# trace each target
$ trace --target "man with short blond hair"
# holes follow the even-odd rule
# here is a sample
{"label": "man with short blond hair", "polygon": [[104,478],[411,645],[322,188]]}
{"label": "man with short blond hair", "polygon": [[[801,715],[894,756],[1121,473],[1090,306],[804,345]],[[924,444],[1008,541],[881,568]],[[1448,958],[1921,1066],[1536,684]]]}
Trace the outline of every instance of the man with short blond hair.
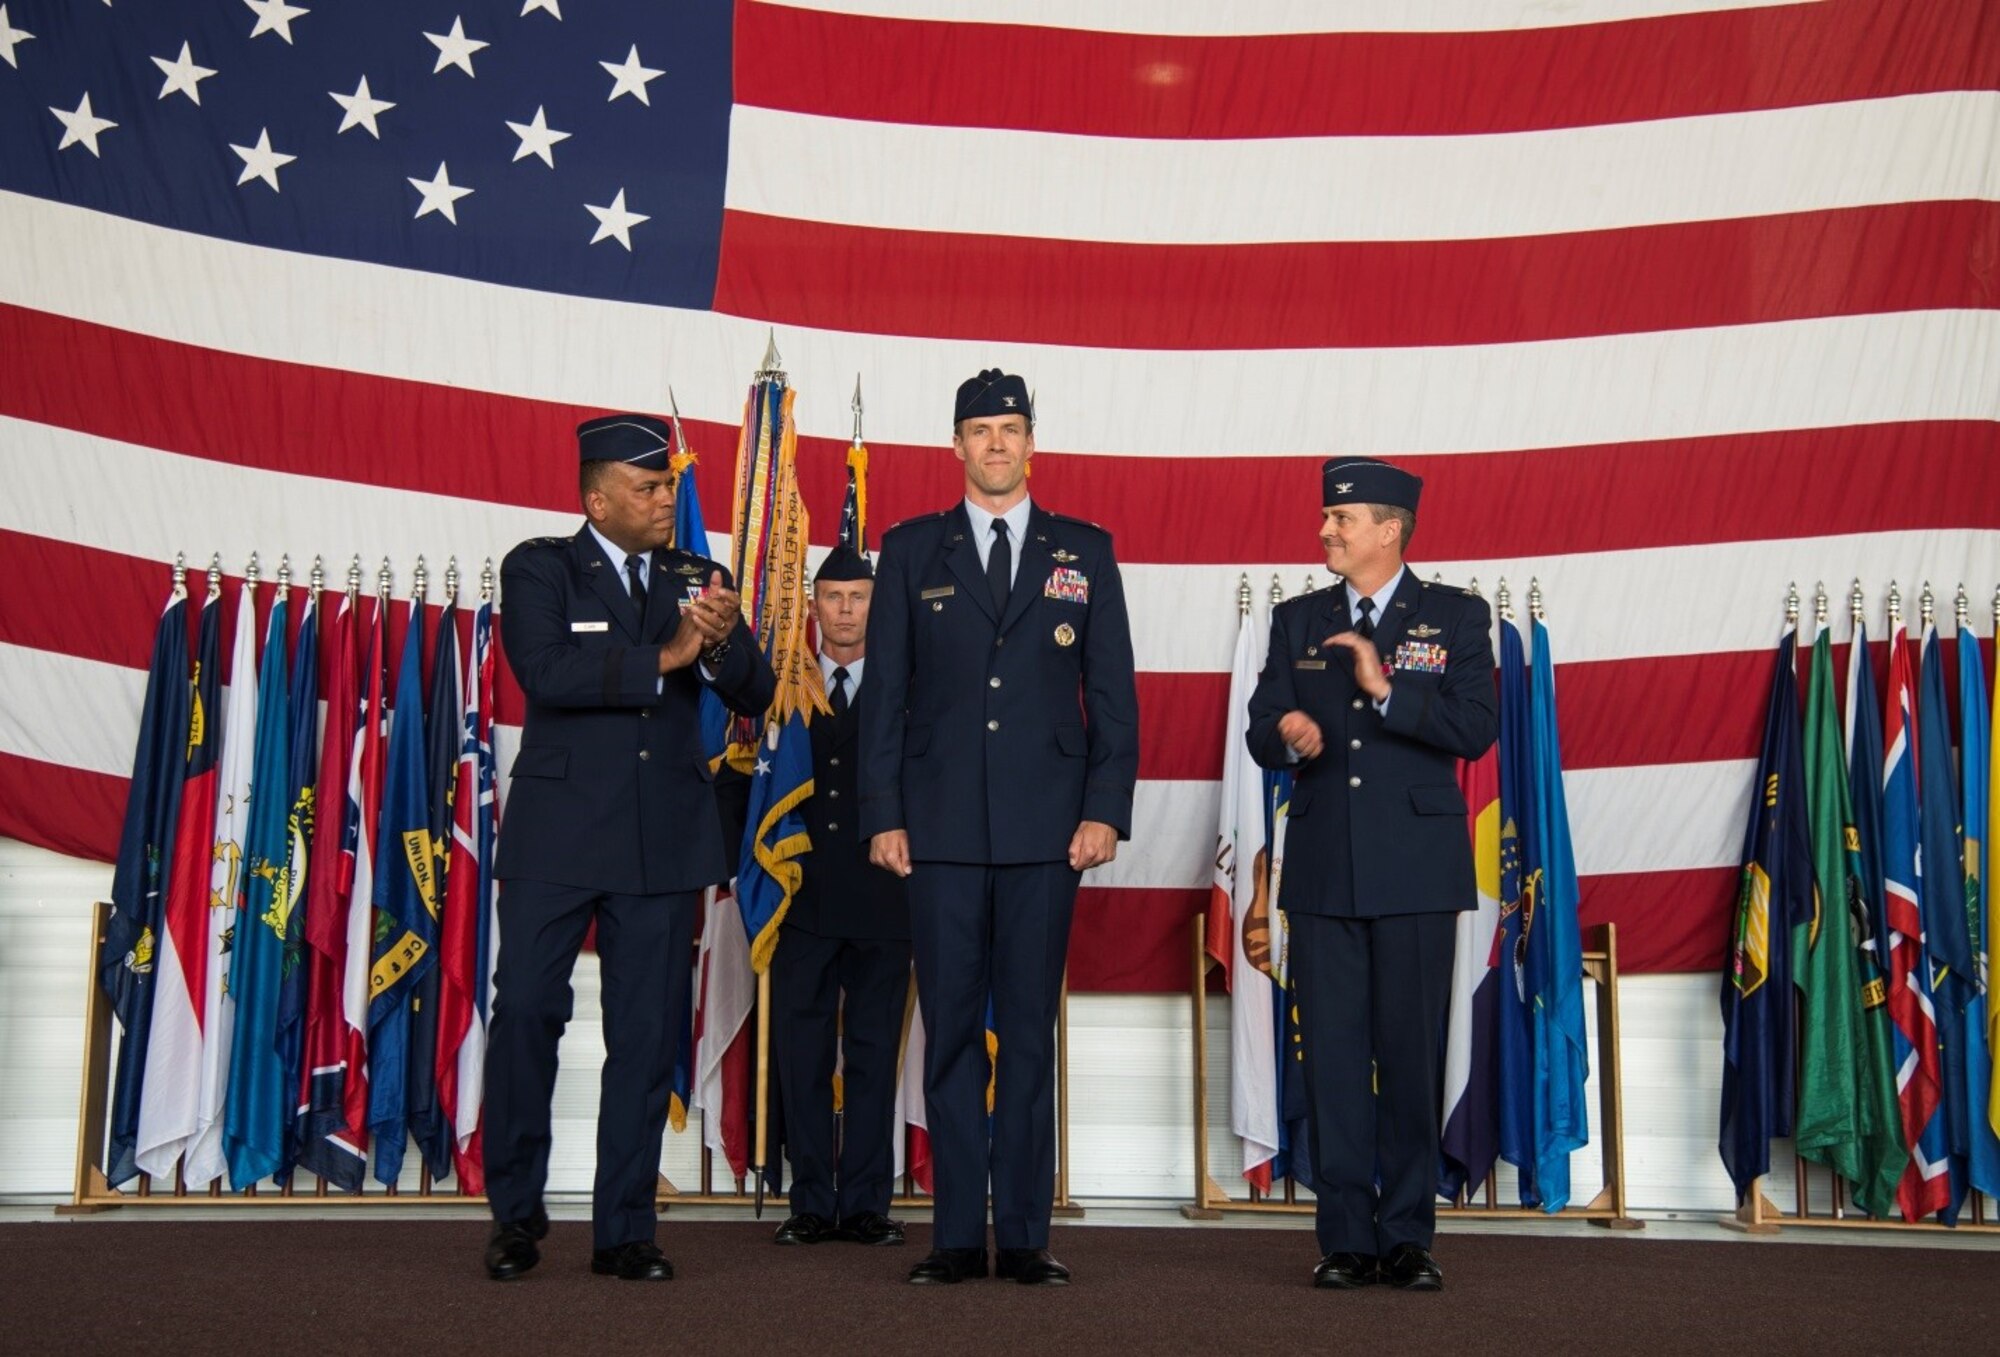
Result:
{"label": "man with short blond hair", "polygon": [[[953,1283],[987,1275],[986,1196],[990,1178],[997,1275],[1026,1284],[1063,1284],[1071,1274],[1047,1251],[1054,1175],[1054,1029],[1080,873],[1111,860],[1130,827],[1139,745],[1133,659],[1124,595],[1109,532],[1031,502],[1026,477],[1034,446],[1032,401],[1024,380],[991,368],[961,384],[955,400],[953,449],[964,470],[964,499],[946,511],[900,523],[884,537],[868,632],[869,680],[862,690],[861,820],[875,862],[908,878],[913,949],[926,1037],[924,1085],[935,1178],[934,1251],[910,1271],[915,1284]],[[990,1068],[984,1038],[989,995],[999,1045]],[[989,1067],[995,1086],[990,1133],[986,1100]]]}

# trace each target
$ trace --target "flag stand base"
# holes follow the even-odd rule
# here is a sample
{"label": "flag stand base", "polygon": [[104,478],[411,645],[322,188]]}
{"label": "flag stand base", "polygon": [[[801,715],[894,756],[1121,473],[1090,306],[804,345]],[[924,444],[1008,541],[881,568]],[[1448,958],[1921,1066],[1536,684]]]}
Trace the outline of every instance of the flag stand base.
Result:
{"label": "flag stand base", "polygon": [[1779,1212],[1762,1192],[1762,1179],[1754,1180],[1743,1204],[1731,1215],[1722,1217],[1719,1223],[1724,1229],[1752,1235],[1775,1235],[1781,1233],[1781,1227],[1774,1221]]}
{"label": "flag stand base", "polygon": [[[1597,985],[1597,1031],[1595,1065],[1600,1074],[1599,1139],[1604,1186],[1590,1202],[1551,1214],[1534,1208],[1499,1206],[1494,1174],[1488,1173],[1479,1202],[1468,1193],[1436,1212],[1440,1219],[1584,1220],[1615,1230],[1643,1230],[1645,1222],[1630,1215],[1625,1194],[1622,1122],[1622,1074],[1619,1056],[1618,983],[1615,926],[1608,923],[1596,928],[1595,947],[1583,953],[1583,974]],[[1207,916],[1198,914],[1192,922],[1190,998],[1192,1014],[1192,1122],[1194,1129],[1195,1201],[1180,1208],[1184,1219],[1206,1221],[1223,1219],[1228,1212],[1308,1216],[1316,1209],[1310,1200],[1299,1200],[1296,1183],[1286,1179],[1281,1196],[1232,1197],[1212,1176],[1209,1169],[1207,999],[1206,981],[1211,962],[1206,950]]]}

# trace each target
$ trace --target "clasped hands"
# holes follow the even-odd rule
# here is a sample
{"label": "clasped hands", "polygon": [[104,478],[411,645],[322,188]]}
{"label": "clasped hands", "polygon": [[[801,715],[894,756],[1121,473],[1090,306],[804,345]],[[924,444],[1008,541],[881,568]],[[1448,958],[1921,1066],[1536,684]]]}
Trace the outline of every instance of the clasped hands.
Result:
{"label": "clasped hands", "polygon": [[671,638],[660,650],[660,672],[664,674],[693,664],[701,653],[727,639],[740,616],[741,604],[739,592],[724,585],[721,571],[712,572],[706,586],[681,613],[679,625]]}
{"label": "clasped hands", "polygon": [[[1325,638],[1321,645],[1346,649],[1352,658],[1355,683],[1372,702],[1380,703],[1390,695],[1391,687],[1372,638],[1365,638],[1351,630]],[[1277,729],[1282,740],[1304,760],[1314,759],[1324,751],[1324,736],[1317,722],[1300,710],[1293,710],[1280,717]]]}

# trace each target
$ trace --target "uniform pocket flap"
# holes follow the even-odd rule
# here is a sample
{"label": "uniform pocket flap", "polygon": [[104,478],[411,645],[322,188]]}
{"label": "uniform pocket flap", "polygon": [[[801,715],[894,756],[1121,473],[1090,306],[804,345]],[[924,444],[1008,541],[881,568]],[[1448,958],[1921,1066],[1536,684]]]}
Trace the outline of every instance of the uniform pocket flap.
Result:
{"label": "uniform pocket flap", "polygon": [[1419,814],[1451,814],[1466,815],[1467,807],[1461,790],[1455,785],[1416,787],[1410,790],[1410,798],[1413,810]]}
{"label": "uniform pocket flap", "polygon": [[1086,732],[1081,725],[1063,724],[1055,727],[1055,739],[1060,752],[1070,757],[1085,757],[1088,751]]}
{"label": "uniform pocket flap", "polygon": [[518,752],[512,767],[512,777],[524,777],[566,778],[569,752],[566,748],[552,746],[523,746]]}
{"label": "uniform pocket flap", "polygon": [[1312,800],[1312,789],[1311,784],[1298,780],[1294,785],[1284,812],[1287,818],[1295,818],[1303,815],[1309,810]]}
{"label": "uniform pocket flap", "polygon": [[906,730],[904,744],[905,757],[922,755],[927,749],[930,741],[932,727],[926,724],[909,726]]}

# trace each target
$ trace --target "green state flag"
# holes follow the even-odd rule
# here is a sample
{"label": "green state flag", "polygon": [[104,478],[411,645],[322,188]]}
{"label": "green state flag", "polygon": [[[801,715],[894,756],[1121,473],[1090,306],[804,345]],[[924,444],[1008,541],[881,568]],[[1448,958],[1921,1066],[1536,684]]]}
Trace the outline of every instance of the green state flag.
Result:
{"label": "green state flag", "polygon": [[1805,718],[1805,783],[1814,862],[1815,904],[1813,920],[1794,929],[1795,981],[1801,993],[1801,1051],[1795,1145],[1799,1156],[1824,1164],[1852,1184],[1855,1203],[1875,1217],[1894,1214],[1896,1186],[1909,1156],[1901,1136],[1884,987],[1870,943],[1870,926],[1860,884],[1859,843],[1850,806],[1846,764],[1837,714],[1828,628],[1822,625],[1812,650]]}

